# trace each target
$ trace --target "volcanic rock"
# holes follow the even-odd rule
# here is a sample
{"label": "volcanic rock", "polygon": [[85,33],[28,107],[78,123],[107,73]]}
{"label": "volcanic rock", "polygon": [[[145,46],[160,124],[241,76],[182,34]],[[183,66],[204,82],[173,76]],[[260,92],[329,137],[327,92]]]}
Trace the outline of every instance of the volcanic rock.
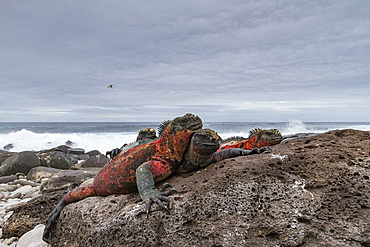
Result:
{"label": "volcanic rock", "polygon": [[77,165],[79,167],[87,168],[88,167],[103,167],[109,160],[105,155],[101,154],[100,155],[94,156],[93,156]]}
{"label": "volcanic rock", "polygon": [[81,148],[70,148],[67,150],[67,154],[71,154],[80,155],[85,154],[85,150]]}
{"label": "volcanic rock", "polygon": [[94,170],[63,170],[60,172],[54,175],[50,178],[47,180],[42,182],[41,184],[41,188],[40,189],[42,193],[46,193],[61,190],[68,190],[72,189],[76,187],[86,180],[92,178],[96,175],[99,170],[100,169],[96,169]]}
{"label": "volcanic rock", "polygon": [[96,156],[101,154],[100,151],[96,150],[92,150],[86,153],[91,157]]}
{"label": "volcanic rock", "polygon": [[48,152],[40,154],[38,156],[40,159],[42,167],[43,166],[47,166],[52,168],[61,169],[69,169],[73,164],[71,158],[64,153],[59,151],[50,151],[52,152]]}
{"label": "volcanic rock", "polygon": [[3,238],[8,238],[16,236],[16,237],[20,237],[27,232],[31,230],[36,226],[40,224],[44,224],[47,220],[48,216],[55,206],[62,198],[65,194],[65,191],[57,191],[59,192],[50,193],[43,195],[41,195],[29,201],[25,204],[22,204],[14,209],[12,216],[6,221],[3,227]]}
{"label": "volcanic rock", "polygon": [[39,166],[41,167],[37,167],[33,168],[28,172],[27,177],[28,180],[39,181],[43,178],[47,178],[51,177],[56,174],[60,172],[61,170],[59,169],[47,167]]}
{"label": "volcanic rock", "polygon": [[14,174],[18,173],[22,173],[26,174],[34,167],[40,166],[42,164],[41,163],[37,156],[32,152],[28,151],[23,151],[25,152],[16,153],[10,157],[8,158],[1,164],[0,169],[0,176],[14,175]]}
{"label": "volcanic rock", "polygon": [[[172,184],[180,193],[174,196],[175,203],[170,215],[155,205],[147,219],[145,212],[145,206],[137,193],[122,195],[112,195],[105,197],[91,197],[66,206],[51,233],[52,239],[47,240],[54,246],[79,246],[84,243],[88,246],[315,246],[370,246],[369,212],[370,198],[369,170],[370,162],[370,132],[350,130],[337,130],[299,140],[290,140],[272,147],[274,152],[229,159],[211,165],[195,172],[173,176],[165,181]],[[13,221],[25,217],[30,214],[23,208],[23,214],[13,214],[8,221]],[[49,206],[44,213],[52,211]],[[34,203],[33,207],[39,206]]]}

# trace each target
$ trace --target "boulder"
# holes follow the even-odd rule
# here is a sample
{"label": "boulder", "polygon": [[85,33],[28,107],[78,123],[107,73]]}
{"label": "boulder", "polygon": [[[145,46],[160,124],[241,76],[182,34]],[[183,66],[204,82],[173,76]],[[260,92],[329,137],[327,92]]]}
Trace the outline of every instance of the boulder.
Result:
{"label": "boulder", "polygon": [[105,155],[101,154],[100,155],[94,156],[93,156],[77,165],[79,167],[87,168],[90,167],[103,167],[109,160]]}
{"label": "boulder", "polygon": [[15,154],[14,152],[4,152],[0,153],[0,167],[2,163],[8,158]]}
{"label": "boulder", "polygon": [[50,243],[54,246],[78,246],[80,242],[98,246],[362,246],[370,246],[370,239],[368,223],[370,187],[369,182],[370,172],[367,167],[367,160],[370,155],[370,132],[345,130],[330,132],[300,140],[293,140],[273,146],[273,153],[240,157],[219,162],[192,173],[174,176],[167,180],[181,193],[175,197],[174,207],[169,215],[154,204],[150,217],[146,217],[144,204],[136,192],[126,195],[112,195],[105,197],[91,197],[66,206],[51,233]]}
{"label": "boulder", "polygon": [[56,151],[62,152],[66,154],[67,154],[67,152],[70,147],[65,145],[61,145],[59,146],[51,149],[39,151],[39,154],[51,152]]}
{"label": "boulder", "polygon": [[14,146],[14,145],[10,143],[10,144],[5,145],[3,148],[5,150],[9,150],[15,147]]}
{"label": "boulder", "polygon": [[14,175],[9,175],[11,176],[6,176],[0,177],[0,184],[5,183],[12,182],[16,180],[17,178],[18,180],[18,177]]}
{"label": "boulder", "polygon": [[69,140],[65,142],[65,145],[71,147],[77,144],[75,144],[75,143]]}
{"label": "boulder", "polygon": [[93,150],[86,153],[91,157],[96,156],[101,154],[100,151],[97,150]]}
{"label": "boulder", "polygon": [[12,210],[14,210],[12,215],[5,223],[3,227],[3,238],[8,238],[16,236],[16,237],[20,237],[30,230],[34,229],[37,225],[45,223],[50,213],[56,205],[64,196],[66,192],[64,191],[58,191],[60,192],[51,193],[39,196],[29,201],[25,204],[20,204]]}
{"label": "boulder", "polygon": [[45,226],[44,224],[39,224],[32,230],[26,233],[21,237],[17,243],[16,247],[28,247],[32,246],[36,247],[47,247],[48,245],[47,243],[42,240],[42,237]]}
{"label": "boulder", "polygon": [[70,157],[73,164],[77,164],[79,159],[78,160],[78,155],[72,154],[68,154],[69,158]]}
{"label": "boulder", "polygon": [[48,152],[40,154],[37,156],[40,158],[41,162],[42,165],[45,166],[58,169],[68,169],[73,165],[72,161],[70,157],[64,153],[59,151],[50,151],[52,152]]}
{"label": "boulder", "polygon": [[86,160],[90,158],[91,157],[87,154],[81,154],[83,155],[78,155],[78,160]]}
{"label": "boulder", "polygon": [[53,168],[48,167],[44,167],[40,166],[39,167],[35,167],[30,170],[27,175],[27,178],[28,180],[39,181],[43,178],[49,178],[58,173],[62,170]]}
{"label": "boulder", "polygon": [[85,154],[85,150],[81,148],[68,148],[67,153],[67,154],[71,154],[80,155]]}
{"label": "boulder", "polygon": [[8,158],[1,164],[0,169],[0,176],[14,175],[14,174],[18,173],[22,173],[26,174],[34,167],[40,166],[42,164],[41,163],[37,156],[32,152],[28,151],[23,151],[25,152],[16,153],[10,157]]}
{"label": "boulder", "polygon": [[40,191],[43,193],[47,193],[60,190],[69,190],[76,187],[86,180],[92,178],[96,175],[99,170],[100,169],[94,169],[96,170],[91,170],[87,171],[83,170],[64,170],[54,175],[49,179],[41,183]]}

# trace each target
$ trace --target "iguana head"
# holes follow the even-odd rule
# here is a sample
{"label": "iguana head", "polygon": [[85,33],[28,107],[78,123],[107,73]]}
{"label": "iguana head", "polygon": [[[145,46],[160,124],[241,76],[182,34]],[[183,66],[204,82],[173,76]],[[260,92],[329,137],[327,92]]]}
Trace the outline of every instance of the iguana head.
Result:
{"label": "iguana head", "polygon": [[248,139],[255,139],[255,147],[260,148],[266,146],[276,145],[282,141],[282,136],[280,132],[276,129],[270,129],[266,130],[258,129],[252,129],[254,130],[250,131],[250,135]]}
{"label": "iguana head", "polygon": [[169,157],[174,158],[179,161],[181,161],[182,157],[188,146],[193,133],[203,127],[202,121],[199,117],[189,113],[181,117],[177,117],[171,121],[167,121],[163,122],[159,128],[160,139],[162,143],[166,143],[166,149],[171,151],[176,157]]}
{"label": "iguana head", "polygon": [[180,173],[185,173],[189,172],[194,171],[209,164],[212,159],[213,155],[218,149],[220,145],[221,138],[215,131],[208,129],[200,129],[195,132],[192,137],[188,148],[185,154],[180,167],[176,170]]}
{"label": "iguana head", "polygon": [[203,156],[208,156],[212,154],[218,150],[220,145],[221,139],[221,138],[215,131],[208,129],[200,129],[195,132],[192,137],[190,146],[191,146],[193,150],[192,151],[197,153]]}
{"label": "iguana head", "polygon": [[140,130],[136,140],[137,141],[148,139],[153,139],[157,138],[155,129],[151,128],[146,128],[148,129],[144,129]]}

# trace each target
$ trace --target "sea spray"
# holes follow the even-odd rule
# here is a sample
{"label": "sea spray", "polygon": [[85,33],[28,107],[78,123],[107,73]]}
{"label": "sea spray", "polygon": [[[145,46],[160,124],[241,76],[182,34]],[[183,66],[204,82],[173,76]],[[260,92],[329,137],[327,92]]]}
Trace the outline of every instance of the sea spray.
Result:
{"label": "sea spray", "polygon": [[25,129],[23,130],[0,135],[0,148],[8,144],[13,144],[13,148],[9,150],[13,152],[18,152],[27,150],[36,151],[53,148],[57,146],[66,144],[67,140],[73,142],[73,147],[79,147],[85,149],[86,151],[97,150],[103,153],[107,151],[121,146],[126,143],[130,143],[136,140],[137,133],[35,133]]}
{"label": "sea spray", "polygon": [[[36,151],[53,148],[60,145],[64,145],[68,141],[73,142],[73,147],[83,148],[86,152],[92,150],[98,150],[102,153],[120,147],[124,144],[134,142],[140,129],[149,128],[147,127],[155,128],[160,123],[132,123],[126,122],[118,123],[82,123],[78,122],[70,123],[6,123],[2,122],[0,125],[0,150],[9,144],[14,145],[9,151],[17,152],[21,151],[32,150]],[[331,130],[348,128],[369,131],[370,129],[370,123],[355,123],[351,122],[347,123],[339,122],[328,123],[324,122],[303,122],[300,120],[295,120],[290,122],[214,122],[204,123],[204,128],[208,128],[217,131],[220,136],[225,139],[232,136],[238,136],[249,137],[249,131],[255,128],[268,129],[277,129],[281,131],[283,135],[287,135],[301,133],[323,133]]]}

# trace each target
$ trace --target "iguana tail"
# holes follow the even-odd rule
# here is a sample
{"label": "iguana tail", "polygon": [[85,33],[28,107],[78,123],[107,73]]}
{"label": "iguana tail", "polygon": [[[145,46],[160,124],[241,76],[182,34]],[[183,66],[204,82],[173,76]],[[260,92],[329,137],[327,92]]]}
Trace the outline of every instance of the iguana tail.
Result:
{"label": "iguana tail", "polygon": [[47,242],[47,241],[50,237],[50,232],[64,207],[69,204],[83,199],[87,197],[93,196],[97,195],[93,187],[93,183],[91,181],[91,183],[84,186],[81,186],[76,188],[68,193],[58,204],[50,214],[46,222],[46,224],[43,235],[43,239]]}

